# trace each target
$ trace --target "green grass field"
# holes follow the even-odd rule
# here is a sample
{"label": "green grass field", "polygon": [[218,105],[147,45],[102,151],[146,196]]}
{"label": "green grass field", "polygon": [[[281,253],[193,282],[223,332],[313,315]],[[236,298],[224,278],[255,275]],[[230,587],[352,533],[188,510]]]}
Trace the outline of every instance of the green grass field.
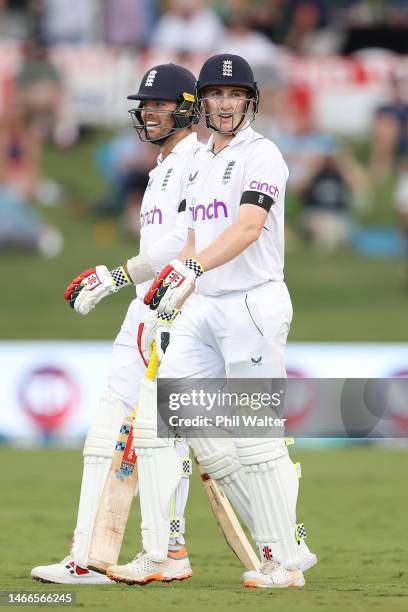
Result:
{"label": "green grass field", "polygon": [[[301,460],[303,473],[298,515],[308,528],[310,546],[319,556],[319,564],[306,574],[307,585],[304,589],[284,591],[244,590],[240,583],[242,568],[225,543],[213,518],[197,475],[192,476],[190,500],[187,513],[189,550],[194,573],[193,578],[178,584],[152,584],[145,587],[118,585],[75,587],[77,607],[96,610],[185,611],[204,612],[230,609],[263,611],[276,610],[307,612],[314,610],[353,611],[404,611],[408,609],[406,513],[408,494],[406,483],[407,451],[354,446],[332,450],[298,450],[295,445],[292,455],[294,460]],[[74,524],[81,471],[81,451],[27,451],[0,449],[1,467],[0,546],[1,554],[0,591],[23,590],[42,592],[67,591],[67,587],[47,585],[32,581],[29,575],[31,566],[56,562],[66,554]],[[139,517],[134,510],[124,543],[122,560],[126,561],[140,548]]]}

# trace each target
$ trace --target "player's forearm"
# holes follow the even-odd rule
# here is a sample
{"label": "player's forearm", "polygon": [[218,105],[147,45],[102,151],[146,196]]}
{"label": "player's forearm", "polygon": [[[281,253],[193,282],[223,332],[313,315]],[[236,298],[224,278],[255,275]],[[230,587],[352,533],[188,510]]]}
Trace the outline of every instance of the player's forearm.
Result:
{"label": "player's forearm", "polygon": [[187,240],[184,245],[183,248],[178,257],[181,261],[185,261],[187,258],[194,257],[196,252],[195,247],[195,236],[193,228],[189,228],[188,231]]}
{"label": "player's forearm", "polygon": [[236,222],[229,227],[213,242],[211,246],[198,253],[194,256],[200,263],[206,272],[230,261],[236,257],[258,239],[262,230],[258,224]]}

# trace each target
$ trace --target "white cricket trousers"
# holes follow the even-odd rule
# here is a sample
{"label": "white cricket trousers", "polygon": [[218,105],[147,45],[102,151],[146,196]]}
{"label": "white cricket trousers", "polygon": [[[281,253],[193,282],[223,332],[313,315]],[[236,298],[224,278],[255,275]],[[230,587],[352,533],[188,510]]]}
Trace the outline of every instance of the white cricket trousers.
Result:
{"label": "white cricket trousers", "polygon": [[286,285],[283,281],[267,283],[246,292],[233,292],[224,296],[210,297],[195,293],[190,297],[172,326],[170,343],[160,368],[159,376],[163,378],[282,378],[286,376],[284,353],[292,316],[292,305]]}
{"label": "white cricket trousers", "polygon": [[137,341],[138,326],[142,318],[150,309],[140,299],[135,298],[129,306],[127,313],[120,330],[114,342],[110,368],[108,374],[108,388],[115,392],[128,408],[129,415],[135,407],[138,401],[140,380],[144,377],[146,371],[146,367],[138,350]]}

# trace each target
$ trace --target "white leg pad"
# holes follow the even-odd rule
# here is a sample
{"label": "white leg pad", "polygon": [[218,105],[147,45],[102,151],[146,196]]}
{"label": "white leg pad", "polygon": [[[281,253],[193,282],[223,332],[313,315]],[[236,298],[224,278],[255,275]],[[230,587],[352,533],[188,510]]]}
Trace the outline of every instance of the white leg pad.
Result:
{"label": "white leg pad", "polygon": [[182,468],[182,475],[170,503],[170,538],[169,543],[172,545],[180,544],[184,545],[185,541],[184,537],[185,531],[185,509],[187,502],[189,490],[189,478],[191,474],[191,460],[189,456],[189,447],[185,440],[179,439],[175,439],[175,448],[181,462]]}
{"label": "white leg pad", "polygon": [[90,543],[95,519],[100,499],[110,466],[115,444],[122,421],[127,412],[127,408],[114,392],[107,390],[101,396],[99,406],[93,424],[89,430],[85,442],[83,454],[84,458],[84,463],[77,522],[71,551],[77,564],[83,567],[87,566]]}
{"label": "white leg pad", "polygon": [[139,492],[142,520],[141,526],[143,547],[151,560],[158,562],[166,561],[167,557],[170,532],[169,513],[170,500],[180,480],[182,473],[182,467],[180,459],[173,445],[164,448],[136,448],[138,458]]}
{"label": "white leg pad", "polygon": [[265,548],[270,548],[274,558],[281,563],[288,569],[297,569],[300,564],[300,550],[295,536],[296,524],[296,502],[298,490],[298,476],[294,465],[290,459],[283,439],[236,439],[235,443],[241,463],[245,468],[252,512],[254,523],[254,537],[262,555]]}
{"label": "white leg pad", "polygon": [[182,475],[182,461],[175,448],[173,439],[162,439],[157,437],[157,388],[154,382],[144,379],[140,383],[139,402],[133,424],[134,434],[133,445],[137,455],[140,503],[142,520],[141,526],[143,547],[150,559],[157,562],[161,562],[167,559],[170,531],[169,515],[171,499]]}
{"label": "white leg pad", "polygon": [[190,443],[194,450],[198,461],[205,471],[214,479],[218,481],[230,501],[238,511],[249,530],[253,533],[253,525],[246,475],[241,465],[234,445],[231,440],[220,438],[215,439],[207,438],[191,438]]}

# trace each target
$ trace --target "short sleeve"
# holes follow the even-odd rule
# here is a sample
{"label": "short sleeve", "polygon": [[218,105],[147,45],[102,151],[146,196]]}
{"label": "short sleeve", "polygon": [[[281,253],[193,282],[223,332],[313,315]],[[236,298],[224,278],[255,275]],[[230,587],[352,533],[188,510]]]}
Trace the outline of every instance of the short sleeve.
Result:
{"label": "short sleeve", "polygon": [[284,197],[285,189],[289,173],[287,166],[278,148],[270,141],[266,139],[262,139],[259,143],[256,140],[245,165],[242,193],[241,200],[241,204],[248,203],[258,205],[268,210]]}

